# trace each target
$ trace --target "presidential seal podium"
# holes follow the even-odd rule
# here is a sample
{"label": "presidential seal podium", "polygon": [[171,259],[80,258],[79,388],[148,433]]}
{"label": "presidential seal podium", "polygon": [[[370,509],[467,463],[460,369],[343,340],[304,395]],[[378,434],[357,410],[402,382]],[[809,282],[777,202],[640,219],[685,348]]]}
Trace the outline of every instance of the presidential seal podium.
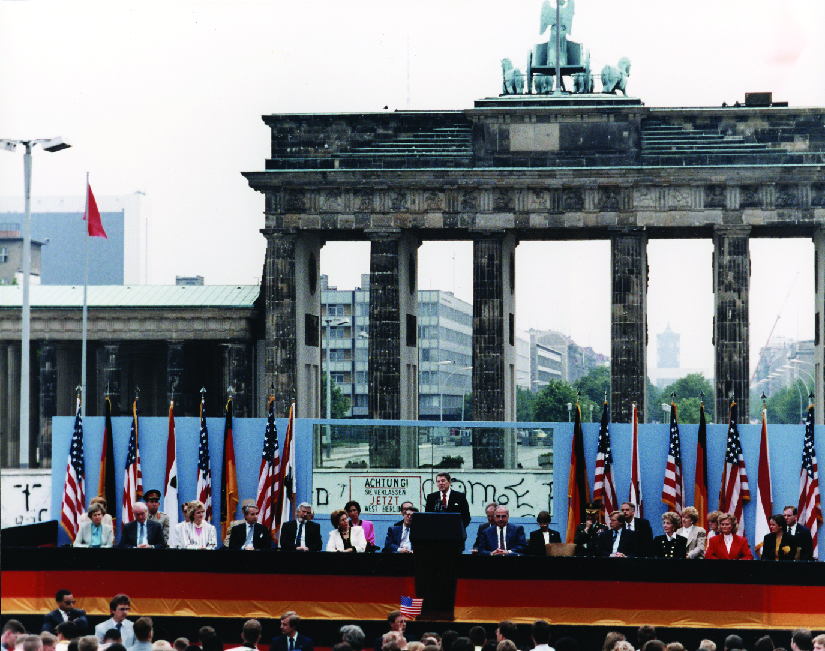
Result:
{"label": "presidential seal podium", "polygon": [[412,517],[410,528],[410,538],[414,552],[415,583],[416,597],[423,599],[421,619],[453,621],[454,617],[457,577],[457,567],[456,558],[460,556],[464,550],[466,535],[460,514],[444,512],[429,513],[415,512]]}

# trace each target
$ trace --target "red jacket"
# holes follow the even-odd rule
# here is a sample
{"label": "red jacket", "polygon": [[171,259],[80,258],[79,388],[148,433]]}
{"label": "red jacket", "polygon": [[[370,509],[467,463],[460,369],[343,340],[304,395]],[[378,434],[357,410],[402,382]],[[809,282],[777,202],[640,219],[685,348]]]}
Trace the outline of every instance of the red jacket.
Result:
{"label": "red jacket", "polygon": [[724,541],[724,535],[718,534],[708,541],[708,547],[705,554],[705,559],[754,560],[748,543],[745,537],[734,534],[730,551],[729,553]]}

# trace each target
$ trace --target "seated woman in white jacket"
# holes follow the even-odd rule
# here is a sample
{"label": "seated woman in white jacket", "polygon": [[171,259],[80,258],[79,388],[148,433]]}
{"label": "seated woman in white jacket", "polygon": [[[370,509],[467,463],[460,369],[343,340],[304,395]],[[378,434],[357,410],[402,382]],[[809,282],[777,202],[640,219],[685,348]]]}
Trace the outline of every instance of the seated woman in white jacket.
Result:
{"label": "seated woman in white jacket", "polygon": [[81,524],[76,538],[73,544],[74,547],[89,547],[112,548],[114,540],[113,531],[112,527],[103,522],[103,518],[105,513],[101,504],[95,503],[90,506],[88,512],[88,519]]}
{"label": "seated woman in white jacket", "polygon": [[334,528],[329,534],[329,538],[326,547],[326,551],[349,552],[364,552],[366,548],[367,543],[362,526],[350,526],[349,517],[347,513],[342,509],[338,509],[333,511],[330,517]]}
{"label": "seated woman in white jacket", "polygon": [[176,525],[175,530],[176,547],[190,549],[217,549],[217,537],[215,527],[209,523],[204,521],[205,505],[197,499],[184,504],[182,508],[186,521]]}

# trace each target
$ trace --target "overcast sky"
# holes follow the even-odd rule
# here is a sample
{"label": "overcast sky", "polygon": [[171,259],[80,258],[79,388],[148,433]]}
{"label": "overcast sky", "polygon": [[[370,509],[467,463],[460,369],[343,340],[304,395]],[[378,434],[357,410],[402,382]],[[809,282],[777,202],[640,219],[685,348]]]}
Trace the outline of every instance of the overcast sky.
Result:
{"label": "overcast sky", "polygon": [[[0,2],[0,138],[66,137],[74,147],[55,156],[38,150],[34,156],[34,195],[82,195],[87,170],[97,196],[145,193],[143,215],[148,221],[148,283],[171,284],[176,275],[204,275],[208,284],[254,283],[260,278],[264,255],[262,195],[251,190],[240,172],[262,170],[269,150],[269,133],[259,116],[272,113],[379,111],[383,109],[462,109],[501,90],[500,60],[506,56],[523,69],[528,49],[538,41],[540,0],[489,0],[170,2]],[[594,71],[627,55],[633,63],[627,91],[649,106],[714,106],[743,100],[746,91],[769,91],[792,106],[825,106],[825,3],[821,0],[578,0],[571,38],[589,48]],[[559,329],[609,355],[609,244],[605,242],[524,243],[517,250],[517,326]],[[682,336],[682,365],[712,370],[711,244],[708,240],[650,242],[649,332],[651,344],[668,323]],[[752,241],[751,364],[776,322],[775,336],[813,338],[813,245],[808,241]],[[450,290],[469,302],[473,293],[470,243],[426,243],[421,248],[420,287]],[[322,252],[322,270],[338,288],[353,288],[370,268],[366,244],[328,244]],[[0,197],[22,196],[22,155],[0,152]],[[454,271],[445,272],[444,261],[455,258]],[[655,348],[650,348],[649,363],[655,366]]]}

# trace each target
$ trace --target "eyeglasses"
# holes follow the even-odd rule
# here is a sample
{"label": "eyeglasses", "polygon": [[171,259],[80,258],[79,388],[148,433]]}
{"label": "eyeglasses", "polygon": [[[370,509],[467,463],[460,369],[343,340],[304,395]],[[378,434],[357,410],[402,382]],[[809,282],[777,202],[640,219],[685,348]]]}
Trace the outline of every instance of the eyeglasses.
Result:
{"label": "eyeglasses", "polygon": [[65,599],[64,597],[63,603],[66,604],[72,604],[76,603],[76,600],[74,599]]}

